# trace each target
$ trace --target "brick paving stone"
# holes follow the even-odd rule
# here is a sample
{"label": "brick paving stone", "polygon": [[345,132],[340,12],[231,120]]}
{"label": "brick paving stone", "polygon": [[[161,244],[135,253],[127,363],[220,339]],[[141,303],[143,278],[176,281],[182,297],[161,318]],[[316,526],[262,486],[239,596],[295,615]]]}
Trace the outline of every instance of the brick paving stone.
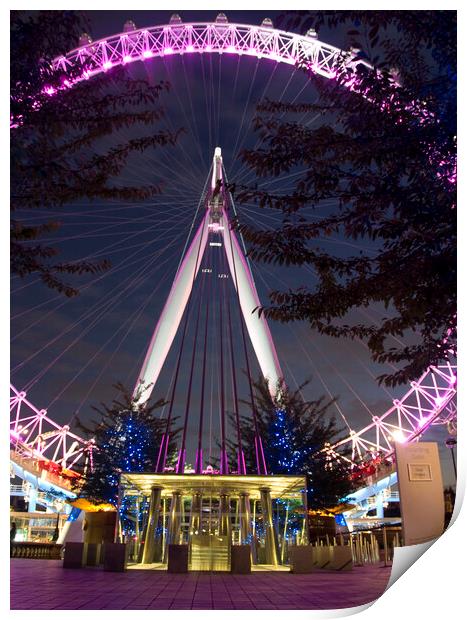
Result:
{"label": "brick paving stone", "polygon": [[337,609],[361,605],[377,599],[384,591],[390,576],[390,569],[379,566],[356,567],[351,571],[344,573],[317,571],[308,575],[293,575],[284,571],[260,571],[245,575],[231,575],[227,573],[191,573],[187,575],[170,575],[163,571],[156,571],[132,569],[122,573],[105,572],[98,568],[64,570],[60,561],[18,559],[11,559],[11,609],[33,610],[38,609],[215,609]]}

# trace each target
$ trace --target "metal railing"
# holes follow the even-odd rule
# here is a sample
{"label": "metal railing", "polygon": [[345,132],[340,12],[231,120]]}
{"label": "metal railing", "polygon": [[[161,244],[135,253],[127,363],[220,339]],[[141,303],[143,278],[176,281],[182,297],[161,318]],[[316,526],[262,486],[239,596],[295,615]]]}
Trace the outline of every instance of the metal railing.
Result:
{"label": "metal railing", "polygon": [[352,532],[340,533],[335,536],[318,536],[312,544],[312,546],[324,546],[328,547],[345,546],[350,546],[352,550],[352,558],[355,566],[360,566],[384,562],[384,566],[388,566],[392,563],[394,555],[394,548],[402,546],[402,528],[399,526],[387,526],[364,530],[360,530]]}
{"label": "metal railing", "polygon": [[17,542],[12,542],[10,545],[10,557],[13,558],[42,559],[46,559],[61,560],[61,552],[62,546],[54,543]]}

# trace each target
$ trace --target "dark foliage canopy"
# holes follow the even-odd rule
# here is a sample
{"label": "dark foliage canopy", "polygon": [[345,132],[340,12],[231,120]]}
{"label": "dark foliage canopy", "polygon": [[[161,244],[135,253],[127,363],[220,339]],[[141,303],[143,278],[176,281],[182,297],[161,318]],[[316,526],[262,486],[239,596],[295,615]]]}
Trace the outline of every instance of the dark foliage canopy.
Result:
{"label": "dark foliage canopy", "polygon": [[[65,205],[98,199],[141,201],[162,191],[160,184],[141,186],[123,184],[118,178],[130,156],[134,153],[175,144],[179,133],[156,127],[165,114],[159,99],[169,90],[169,84],[164,81],[151,86],[145,81],[130,78],[124,69],[114,68],[105,74],[78,81],[87,65],[66,71],[52,69],[50,61],[77,46],[79,37],[86,29],[86,22],[82,15],[71,11],[12,12],[11,18],[11,61],[10,74],[11,110],[11,210],[19,215],[11,219],[11,270],[22,278],[34,273],[49,287],[69,296],[77,295],[78,289],[64,279],[65,274],[95,273],[110,268],[107,260],[92,261],[85,257],[70,261],[60,261],[58,247],[40,241],[59,228],[59,222],[52,220],[38,226],[25,216],[34,209],[58,209]],[[134,137],[117,143],[113,136],[117,130],[135,127]]]}
{"label": "dark foliage canopy", "polygon": [[[296,11],[285,15],[282,26],[306,32],[310,28],[332,27],[346,32],[350,52],[339,60],[336,79],[327,80],[313,74],[309,66],[302,66],[309,76],[311,97],[294,103],[261,101],[255,123],[261,140],[259,148],[243,151],[243,159],[259,177],[273,178],[294,173],[292,190],[267,191],[257,186],[232,188],[239,201],[253,201],[265,208],[275,209],[282,213],[281,224],[270,230],[242,222],[238,224],[249,245],[250,256],[263,262],[306,267],[316,272],[317,284],[271,292],[270,304],[261,309],[271,318],[283,322],[306,320],[311,327],[331,336],[363,339],[375,361],[392,365],[395,372],[381,375],[378,379],[392,386],[415,379],[428,367],[456,354],[456,12],[450,11]],[[359,244],[363,249],[346,255],[320,240],[331,237]],[[355,309],[382,306],[384,315],[379,325],[360,319]],[[363,59],[375,68],[353,71],[347,64],[348,59]],[[321,119],[317,124],[301,123],[304,113]]]}
{"label": "dark foliage canopy", "polygon": [[[344,460],[331,460],[323,450],[326,445],[335,443],[342,434],[342,429],[338,428],[335,418],[329,414],[329,409],[333,402],[322,397],[311,401],[304,400],[301,392],[308,382],[300,385],[294,392],[281,383],[278,392],[280,397],[274,400],[271,396],[267,381],[261,377],[253,383],[259,433],[262,439],[268,471],[272,474],[308,474],[312,487],[310,508],[329,508],[334,506],[351,491],[350,464]],[[255,443],[254,426],[250,415],[241,415],[240,420],[241,440],[248,472],[256,472]],[[237,442],[230,440],[228,444],[231,464],[236,462],[236,454]],[[234,414],[229,414],[230,422],[235,429],[236,423]]]}
{"label": "dark foliage canopy", "polygon": [[[109,405],[104,403],[94,409],[100,417],[89,425],[79,422],[78,427],[89,438],[94,438],[96,448],[93,452],[93,467],[88,466],[84,479],[78,482],[79,495],[97,503],[108,503],[117,504],[119,475],[123,472],[150,472],[155,470],[156,459],[162,436],[166,429],[166,421],[154,416],[153,412],[166,402],[162,399],[150,404],[137,404],[133,394],[120,382],[114,386],[118,391],[118,395]],[[170,428],[169,457],[174,450],[176,431]]]}

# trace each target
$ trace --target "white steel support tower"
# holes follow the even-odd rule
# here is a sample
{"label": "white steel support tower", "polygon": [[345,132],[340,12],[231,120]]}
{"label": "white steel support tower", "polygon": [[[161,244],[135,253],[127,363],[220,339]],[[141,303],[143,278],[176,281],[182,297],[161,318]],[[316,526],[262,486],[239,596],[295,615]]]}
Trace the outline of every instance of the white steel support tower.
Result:
{"label": "white steel support tower", "polygon": [[[191,294],[193,286],[201,264],[206,247],[212,233],[221,234],[222,247],[225,252],[230,272],[236,291],[246,327],[263,375],[268,382],[273,396],[283,375],[265,316],[254,311],[260,306],[257,290],[250,270],[236,234],[231,228],[228,213],[228,196],[223,183],[223,172],[221,149],[217,147],[214,154],[211,183],[204,216],[184,257],[176,275],[166,302],[152,337],[134,392],[135,401],[139,404],[143,404],[149,399],[176,334]],[[266,468],[260,437],[256,434],[257,445],[258,469],[265,473]],[[161,446],[162,456],[159,461],[165,463],[169,439],[168,435],[165,439],[165,445]],[[221,469],[226,469],[222,462],[226,455],[221,455]],[[140,389],[142,385],[148,387],[144,391]]]}

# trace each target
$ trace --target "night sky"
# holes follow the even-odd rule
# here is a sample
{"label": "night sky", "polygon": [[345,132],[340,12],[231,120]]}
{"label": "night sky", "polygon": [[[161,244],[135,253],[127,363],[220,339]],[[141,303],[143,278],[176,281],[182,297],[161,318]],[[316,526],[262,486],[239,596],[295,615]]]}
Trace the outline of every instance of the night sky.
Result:
{"label": "night sky", "polygon": [[[159,126],[173,129],[183,127],[185,131],[176,147],[150,151],[132,156],[121,179],[115,182],[142,184],[164,182],[164,194],[141,204],[95,202],[69,206],[60,213],[34,212],[33,221],[39,223],[54,215],[63,225],[52,241],[59,244],[64,258],[109,258],[113,269],[99,277],[78,279],[81,295],[69,300],[38,283],[36,277],[11,279],[11,340],[12,384],[27,391],[28,397],[38,408],[47,408],[52,419],[67,424],[76,413],[85,421],[93,417],[91,406],[116,396],[112,384],[119,380],[133,389],[152,333],[171,286],[194,217],[216,146],[221,147],[229,181],[254,182],[254,177],[237,158],[241,148],[258,144],[252,125],[256,103],[262,98],[287,101],[312,101],[316,94],[301,72],[270,60],[211,54],[193,54],[130,64],[126,70],[135,77],[145,77],[154,84],[161,79],[171,82],[171,92],[162,99],[167,118]],[[332,411],[345,429],[344,417],[355,431],[370,423],[372,415],[382,415],[407,388],[390,390],[378,385],[374,378],[390,368],[372,363],[366,346],[358,342],[337,340],[318,335],[303,324],[282,325],[270,324],[283,372],[290,387],[312,378],[304,393],[309,399],[324,394],[339,397]],[[138,27],[168,23],[172,11],[88,11],[93,40],[121,32],[126,19],[132,19]],[[266,302],[269,289],[312,285],[317,280],[309,269],[294,270],[254,263],[253,272],[261,301]],[[211,435],[206,428],[205,441],[215,455],[218,423],[216,376],[219,361],[212,345],[209,366],[212,387],[210,397]],[[267,227],[277,225],[279,215],[248,205],[237,205],[241,219]],[[178,335],[153,393],[157,397],[166,396],[174,369],[180,339]],[[424,436],[440,443],[445,485],[453,484],[452,462],[444,444],[448,432],[440,426]],[[342,255],[374,250],[369,243],[356,245],[336,236],[318,242]],[[277,19],[279,11],[227,11],[229,22],[259,24],[265,16]],[[193,331],[188,332],[186,355],[175,407],[177,416],[183,414]],[[185,22],[214,20],[216,11],[184,11],[179,13]],[[379,323],[385,311],[377,306],[355,314],[356,319]],[[321,39],[338,46],[343,43],[343,35],[323,32]],[[305,210],[306,216],[312,218],[328,213],[333,205],[323,204],[319,211]],[[286,178],[264,186],[287,191],[292,180]],[[137,128],[115,134],[115,142],[140,134]],[[239,360],[240,397],[247,398],[247,387]],[[200,382],[195,382],[192,402],[198,407]],[[194,462],[193,444],[189,440],[187,462]],[[250,350],[255,376],[260,371]],[[195,434],[197,412],[189,429]],[[238,321],[235,317],[237,342],[239,348]],[[311,125],[316,119],[303,117]],[[31,221],[28,213],[19,214]]]}

